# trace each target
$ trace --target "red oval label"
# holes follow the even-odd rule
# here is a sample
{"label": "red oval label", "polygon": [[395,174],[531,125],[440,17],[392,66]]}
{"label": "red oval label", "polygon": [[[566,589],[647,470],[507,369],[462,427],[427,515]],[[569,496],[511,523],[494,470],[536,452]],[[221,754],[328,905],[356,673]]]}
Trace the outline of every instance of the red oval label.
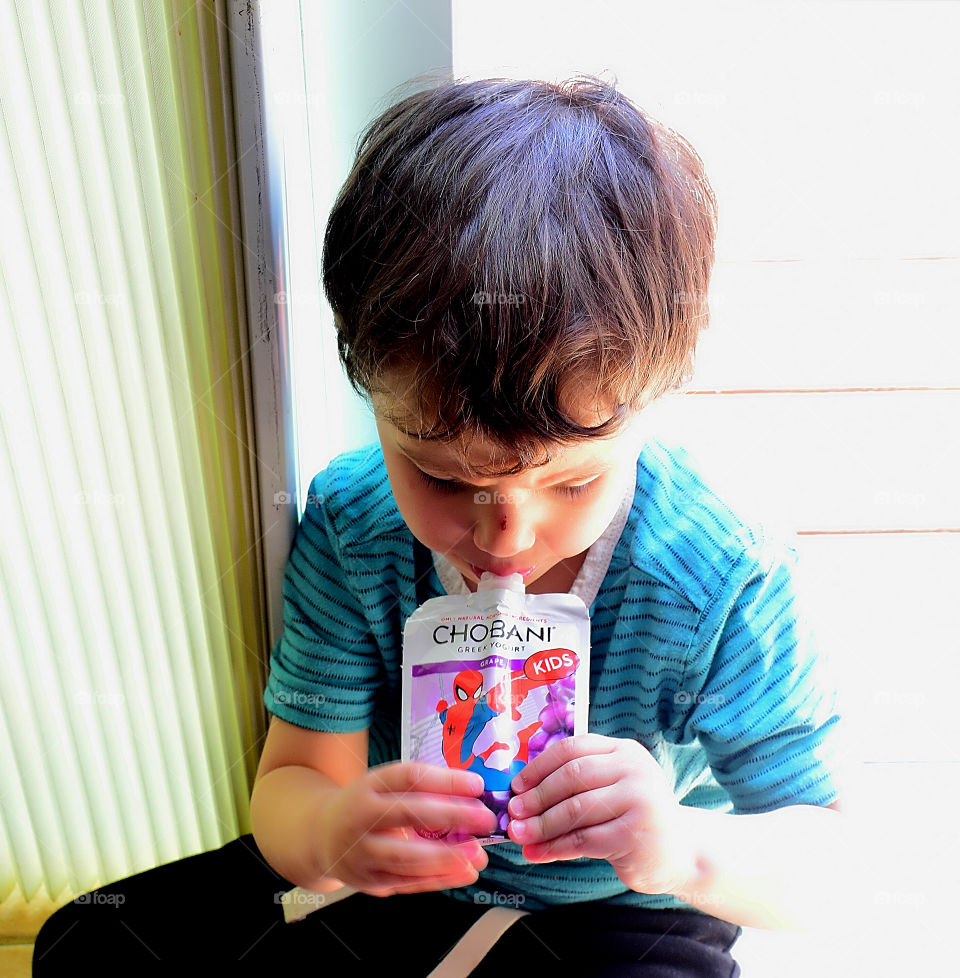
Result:
{"label": "red oval label", "polygon": [[568,677],[576,671],[579,661],[577,654],[571,650],[564,648],[544,649],[528,657],[524,664],[524,674],[529,679],[547,683]]}

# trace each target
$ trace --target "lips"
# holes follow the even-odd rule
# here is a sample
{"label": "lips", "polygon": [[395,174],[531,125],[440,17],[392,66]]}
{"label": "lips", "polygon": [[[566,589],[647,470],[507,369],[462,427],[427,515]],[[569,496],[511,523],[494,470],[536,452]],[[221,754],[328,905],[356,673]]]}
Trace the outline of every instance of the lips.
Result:
{"label": "lips", "polygon": [[525,567],[495,568],[482,568],[475,565],[471,564],[471,568],[479,580],[484,572],[488,571],[497,576],[504,577],[509,576],[514,573],[520,573],[525,579],[535,569],[534,566]]}

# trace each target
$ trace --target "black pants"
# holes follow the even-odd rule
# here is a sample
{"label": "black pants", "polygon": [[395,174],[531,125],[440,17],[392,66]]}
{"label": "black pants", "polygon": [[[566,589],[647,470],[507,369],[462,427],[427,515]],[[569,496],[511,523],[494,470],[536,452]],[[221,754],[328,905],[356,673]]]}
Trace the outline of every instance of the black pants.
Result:
{"label": "black pants", "polygon": [[[329,976],[354,975],[358,966],[383,969],[386,977],[427,975],[489,905],[462,902],[436,892],[376,898],[359,893],[314,911],[300,921],[285,924],[279,896],[295,886],[270,869],[250,834],[216,850],[175,861],[92,891],[56,911],[38,933],[33,956],[33,978],[75,974],[90,968],[100,975],[188,975],[200,965],[216,967],[215,974],[307,973]],[[557,978],[643,976],[647,978],[736,978],[741,971],[729,952],[742,930],[736,925],[692,911],[650,910],[582,904],[532,912],[511,925],[472,974],[473,978],[499,978],[516,973],[554,973]]]}

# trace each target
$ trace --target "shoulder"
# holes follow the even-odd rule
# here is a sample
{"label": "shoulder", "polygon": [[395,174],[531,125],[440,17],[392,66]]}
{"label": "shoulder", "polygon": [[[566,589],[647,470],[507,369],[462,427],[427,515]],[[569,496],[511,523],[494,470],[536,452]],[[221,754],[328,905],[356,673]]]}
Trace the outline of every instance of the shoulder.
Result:
{"label": "shoulder", "polygon": [[700,612],[704,611],[725,587],[743,579],[755,569],[763,551],[766,534],[762,525],[741,513],[721,496],[704,476],[698,462],[686,449],[674,443],[652,437],[646,442],[637,462],[637,475],[634,499],[626,526],[630,565],[635,575],[649,583],[651,579],[661,587],[669,590],[686,605]]}
{"label": "shoulder", "polygon": [[393,619],[400,592],[404,594],[412,587],[413,557],[412,536],[396,506],[386,471],[381,448],[378,442],[336,456],[311,481],[289,563],[290,587],[302,587],[303,579],[312,582],[317,590],[328,593],[341,610],[348,605],[359,605],[367,619],[381,624]]}
{"label": "shoulder", "polygon": [[340,547],[347,550],[363,545],[364,541],[386,534],[403,533],[405,525],[395,504],[379,442],[338,455],[311,481],[304,509],[305,516],[323,513]]}

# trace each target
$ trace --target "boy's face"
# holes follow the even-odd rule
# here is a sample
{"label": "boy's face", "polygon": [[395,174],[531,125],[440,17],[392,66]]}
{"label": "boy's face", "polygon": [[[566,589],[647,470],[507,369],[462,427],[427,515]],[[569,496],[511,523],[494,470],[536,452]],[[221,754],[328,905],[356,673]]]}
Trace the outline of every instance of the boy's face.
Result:
{"label": "boy's face", "polygon": [[[522,571],[527,592],[567,591],[581,565],[585,553],[612,521],[628,488],[635,484],[637,458],[641,449],[638,415],[618,434],[604,439],[596,438],[557,450],[549,464],[512,475],[487,478],[471,475],[469,470],[499,461],[498,469],[510,468],[488,442],[422,442],[400,430],[383,416],[384,409],[393,413],[399,408],[412,422],[405,425],[410,431],[418,428],[406,400],[375,394],[372,400],[388,476],[399,511],[414,536],[430,549],[444,554],[460,572],[472,592],[485,569],[501,575]],[[596,426],[612,414],[614,409],[589,409],[579,404],[573,418],[583,425]]]}

